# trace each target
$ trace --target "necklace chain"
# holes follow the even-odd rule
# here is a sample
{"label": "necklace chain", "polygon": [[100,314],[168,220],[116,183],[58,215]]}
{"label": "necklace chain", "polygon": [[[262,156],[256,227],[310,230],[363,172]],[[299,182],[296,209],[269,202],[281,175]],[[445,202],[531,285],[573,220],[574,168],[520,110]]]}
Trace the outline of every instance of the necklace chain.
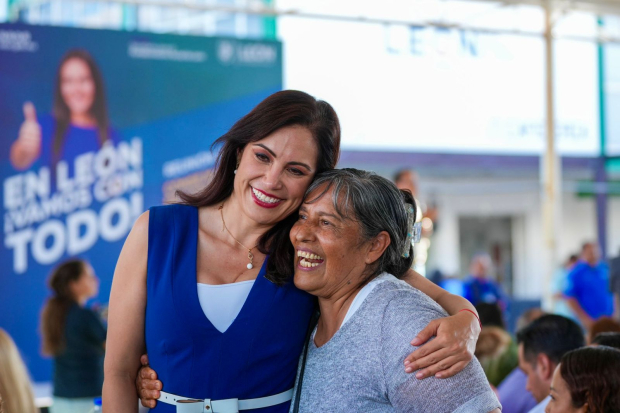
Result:
{"label": "necklace chain", "polygon": [[254,256],[251,251],[258,246],[258,244],[251,248],[248,248],[239,241],[231,232],[227,227],[224,219],[223,212],[223,204],[219,206],[220,213],[222,221],[223,227],[228,233],[235,241],[235,242],[248,251],[248,255],[249,263],[247,266],[248,270],[253,268],[253,260]]}

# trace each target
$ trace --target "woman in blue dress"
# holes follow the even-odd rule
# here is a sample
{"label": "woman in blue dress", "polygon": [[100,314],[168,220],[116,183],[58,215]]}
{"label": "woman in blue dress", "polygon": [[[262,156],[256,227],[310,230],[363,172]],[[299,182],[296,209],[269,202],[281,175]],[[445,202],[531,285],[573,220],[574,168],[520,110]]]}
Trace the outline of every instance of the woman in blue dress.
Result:
{"label": "woman in blue dress", "polygon": [[[155,412],[190,411],[224,413],[250,410],[257,412],[288,412],[298,359],[316,303],[312,297],[296,289],[292,281],[294,253],[288,234],[307,188],[317,173],[334,168],[339,157],[340,129],[337,115],[329,104],[299,91],[283,91],[270,96],[235,124],[216,144],[222,144],[213,180],[202,192],[195,195],[180,194],[185,204],[151,208],[138,219],[127,239],[118,261],[110,296],[108,346],[106,351],[103,412],[136,412],[137,396],[134,386],[141,354],[146,352],[163,385]],[[422,375],[440,373],[447,377],[462,369],[469,362],[479,329],[472,305],[462,299],[452,296],[413,273],[409,278],[410,283],[435,299],[453,316],[433,322],[417,339],[423,341],[434,334],[437,338],[413,353],[416,360],[402,367],[411,371],[428,366]]]}

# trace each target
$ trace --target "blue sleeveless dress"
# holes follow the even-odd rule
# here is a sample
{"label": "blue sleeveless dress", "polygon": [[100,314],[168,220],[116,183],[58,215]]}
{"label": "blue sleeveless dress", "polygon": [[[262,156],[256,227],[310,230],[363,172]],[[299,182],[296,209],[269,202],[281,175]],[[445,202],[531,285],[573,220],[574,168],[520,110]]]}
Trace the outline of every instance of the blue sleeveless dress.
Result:
{"label": "blue sleeveless dress", "polygon": [[[150,363],[163,384],[163,391],[190,398],[219,400],[231,398],[248,399],[274,395],[293,388],[299,356],[302,350],[308,324],[315,307],[315,298],[296,288],[292,281],[283,286],[277,286],[264,277],[266,270],[266,259],[243,307],[231,326],[223,333],[217,330],[204,314],[198,298],[196,268],[198,229],[198,208],[182,205],[170,205],[150,208],[148,243],[147,296],[145,327],[145,340]],[[288,413],[290,402],[275,406],[247,411],[251,413]],[[175,406],[159,402],[153,412],[175,412]],[[212,260],[226,260],[222,257],[207,257]]]}

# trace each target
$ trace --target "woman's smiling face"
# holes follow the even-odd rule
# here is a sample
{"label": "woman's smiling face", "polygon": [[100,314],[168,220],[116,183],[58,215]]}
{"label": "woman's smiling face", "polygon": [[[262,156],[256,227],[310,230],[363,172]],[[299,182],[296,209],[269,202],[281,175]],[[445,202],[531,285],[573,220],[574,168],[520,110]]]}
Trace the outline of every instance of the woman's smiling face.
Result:
{"label": "woman's smiling face", "polygon": [[297,287],[321,298],[332,298],[338,292],[351,291],[361,286],[366,278],[368,265],[377,260],[372,252],[372,241],[365,241],[362,235],[359,222],[355,220],[352,214],[348,217],[341,216],[333,205],[331,188],[316,200],[326,186],[322,186],[305,197],[311,203],[305,202],[301,205],[299,212],[299,218],[290,231],[290,238],[296,253],[294,282]]}
{"label": "woman's smiling face", "polygon": [[318,153],[318,148],[313,137],[308,129],[300,126],[282,127],[260,141],[248,143],[240,155],[239,164],[234,182],[234,196],[238,198],[245,215],[262,225],[274,225],[295,211],[300,205],[306,190],[310,184],[316,172]]}
{"label": "woman's smiling face", "polygon": [[69,58],[62,66],[60,72],[60,88],[62,97],[72,115],[84,115],[88,114],[92,107],[95,99],[96,87],[88,64],[80,58]]}

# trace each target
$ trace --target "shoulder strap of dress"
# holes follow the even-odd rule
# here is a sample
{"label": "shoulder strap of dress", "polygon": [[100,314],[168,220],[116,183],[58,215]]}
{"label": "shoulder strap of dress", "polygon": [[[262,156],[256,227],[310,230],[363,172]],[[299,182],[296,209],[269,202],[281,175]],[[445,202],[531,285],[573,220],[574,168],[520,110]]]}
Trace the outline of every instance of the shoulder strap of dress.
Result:
{"label": "shoulder strap of dress", "polygon": [[172,205],[158,206],[149,208],[148,255],[148,263],[149,267],[154,264],[160,265],[162,259],[172,256],[179,247],[176,242],[181,241],[185,244],[193,240],[197,233],[197,211],[195,207],[177,204]]}

